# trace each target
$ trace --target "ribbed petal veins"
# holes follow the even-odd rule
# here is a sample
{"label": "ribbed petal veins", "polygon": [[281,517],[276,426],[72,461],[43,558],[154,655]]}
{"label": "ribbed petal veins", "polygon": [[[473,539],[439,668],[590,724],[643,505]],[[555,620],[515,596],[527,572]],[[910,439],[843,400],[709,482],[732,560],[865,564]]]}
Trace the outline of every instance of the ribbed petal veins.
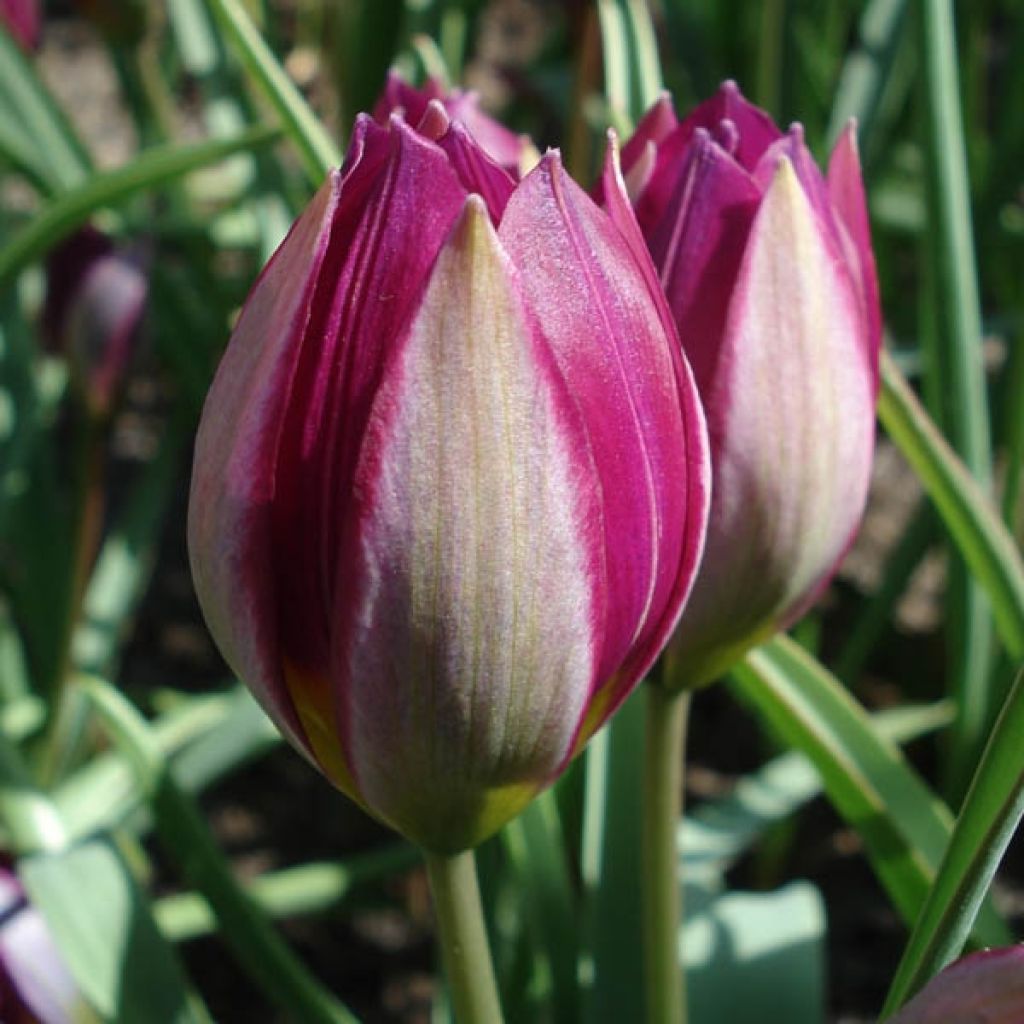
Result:
{"label": "ribbed petal veins", "polygon": [[550,153],[519,187],[509,203],[498,233],[522,275],[525,291],[587,423],[603,496],[609,602],[605,640],[597,680],[603,689],[587,728],[600,723],[656,656],[665,614],[676,617],[684,596],[677,586],[686,547],[703,532],[703,511],[686,519],[704,482],[687,467],[687,446],[700,448],[701,432],[693,422],[684,425],[682,396],[692,384],[680,380],[680,365],[646,278],[624,236],[565,174],[556,156]]}
{"label": "ribbed petal veins", "polygon": [[701,571],[675,642],[694,684],[712,679],[749,645],[787,622],[831,572],[859,522],[864,504],[873,443],[873,388],[863,360],[863,331],[847,269],[835,262],[823,228],[788,159],[782,157],[759,210],[732,296],[717,372],[704,395],[715,475],[709,536]]}
{"label": "ribbed petal veins", "polygon": [[477,841],[513,813],[563,765],[584,712],[600,650],[604,587],[600,496],[585,431],[544,338],[524,306],[515,274],[478,199],[473,199],[441,254],[397,360],[377,396],[356,483],[361,505],[351,540],[354,570],[336,643],[344,685],[354,773],[364,800],[401,831],[429,847],[458,849]]}

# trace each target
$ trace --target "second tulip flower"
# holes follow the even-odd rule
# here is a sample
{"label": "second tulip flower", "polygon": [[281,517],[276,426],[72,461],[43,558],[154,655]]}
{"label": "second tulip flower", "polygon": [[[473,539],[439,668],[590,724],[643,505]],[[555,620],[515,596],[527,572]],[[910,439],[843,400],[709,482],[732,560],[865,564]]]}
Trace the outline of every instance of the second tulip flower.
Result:
{"label": "second tulip flower", "polygon": [[680,123],[667,97],[653,107],[623,151],[623,168],[635,209],[677,323],[707,415],[713,467],[712,508],[705,555],[673,647],[675,684],[693,687],[711,681],[752,646],[794,621],[820,594],[852,540],[863,512],[872,461],[880,331],[877,285],[853,125],[839,138],[825,178],[812,161],[798,125],[783,135],[767,115],[745,101],[730,82]]}

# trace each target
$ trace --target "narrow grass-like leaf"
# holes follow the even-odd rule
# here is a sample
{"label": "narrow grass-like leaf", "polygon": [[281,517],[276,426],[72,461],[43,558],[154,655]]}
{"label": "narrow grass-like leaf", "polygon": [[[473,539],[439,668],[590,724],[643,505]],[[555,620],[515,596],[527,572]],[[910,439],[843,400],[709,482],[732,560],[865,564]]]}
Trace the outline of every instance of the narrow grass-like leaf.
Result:
{"label": "narrow grass-like leaf", "polygon": [[[403,841],[337,862],[307,863],[256,877],[245,886],[248,894],[269,916],[276,917],[321,914],[335,908],[358,890],[376,881],[407,872],[421,862],[423,854],[415,847]],[[217,928],[216,918],[207,901],[198,892],[185,892],[162,898],[154,907],[157,922],[165,936],[177,943],[206,935]]]}
{"label": "narrow grass-like leaf", "polygon": [[551,1007],[554,1020],[569,1022],[578,1019],[576,975],[578,946],[576,902],[554,793],[549,789],[530,804],[522,814],[502,830],[501,837],[528,909],[534,946],[543,951],[551,981]]}
{"label": "narrow grass-like leaf", "polygon": [[1024,562],[1018,549],[991,503],[932,422],[888,353],[882,353],[882,388],[879,396],[878,413],[881,423],[912,466],[935,505],[960,553],[976,579],[987,591],[1001,638],[1012,658],[1024,658]]}
{"label": "narrow grass-like leaf", "polygon": [[130,163],[115,170],[94,175],[79,187],[60,195],[45,206],[33,220],[0,251],[0,291],[20,271],[47,252],[53,245],[87,220],[97,210],[118,205],[139,192],[159,186],[236,153],[272,143],[279,135],[279,129],[260,127],[249,130],[229,139],[219,139],[186,146],[162,146],[146,151]]}
{"label": "narrow grass-like leaf", "polygon": [[[931,215],[928,221],[929,243],[925,256],[932,261],[936,288],[936,358],[929,367],[942,398],[939,422],[968,469],[986,492],[992,482],[989,418],[983,360],[980,306],[974,253],[967,165],[961,110],[952,0],[921,0],[917,18],[923,75],[926,139],[925,165]],[[949,577],[947,611],[948,688],[960,708],[952,734],[946,773],[950,792],[958,796],[965,787],[993,710],[991,622],[983,591],[958,560],[954,560]]]}
{"label": "narrow grass-like leaf", "polygon": [[628,44],[629,37],[623,7],[615,0],[597,0],[597,8],[600,30],[604,75],[604,91],[613,125],[626,138],[632,131],[636,116],[631,83],[631,66]]}
{"label": "narrow grass-like leaf", "polygon": [[[819,770],[828,797],[842,817],[861,834],[873,868],[908,927],[914,923],[932,885],[951,832],[953,817],[906,761],[897,747],[877,734],[867,714],[828,671],[789,639],[781,635],[748,655],[733,672],[732,687],[787,744],[805,753]],[[1009,933],[992,907],[987,905],[975,924],[974,939],[981,945],[1001,945],[1009,941]]]}
{"label": "narrow grass-like leaf", "polygon": [[341,165],[341,153],[254,25],[238,0],[211,0],[211,5],[247,72],[276,109],[289,136],[297,148],[310,183],[318,188],[330,169]]}
{"label": "narrow grass-like leaf", "polygon": [[1024,672],[1020,673],[993,730],[965,800],[937,876],[910,939],[889,992],[882,1018],[895,1011],[938,971],[960,954],[1004,853],[1024,814],[1024,681]]}
{"label": "narrow grass-like leaf", "polygon": [[[686,816],[679,827],[679,844],[684,863],[683,877],[690,881],[705,879],[721,883],[727,870],[762,837],[766,831],[792,815],[822,791],[822,776],[803,753],[793,750],[775,758],[755,772],[740,779],[727,796],[703,802]],[[955,713],[951,703],[944,701],[937,704],[896,708],[874,713],[870,722],[882,739],[901,744],[948,725]]]}
{"label": "narrow grass-like leaf", "polygon": [[634,83],[634,104],[633,116],[636,121],[656,102],[663,89],[663,83],[656,36],[652,19],[650,0],[625,0],[625,16],[629,31],[630,49],[629,57]]}
{"label": "narrow grass-like leaf", "polygon": [[889,80],[905,20],[908,0],[871,0],[864,9],[858,28],[858,45],[846,58],[835,93],[835,98],[828,130],[828,140],[833,144],[851,117],[858,119],[862,139],[869,139],[873,132],[876,115]]}
{"label": "narrow grass-like leaf", "polygon": [[24,151],[34,150],[33,167],[43,174],[52,192],[77,186],[87,178],[92,168],[90,157],[51,95],[39,78],[33,66],[9,33],[0,30],[0,139],[20,139]]}
{"label": "narrow grass-like leaf", "polygon": [[97,677],[80,677],[79,684],[114,740],[135,763],[138,777],[148,794],[162,842],[186,878],[205,897],[216,914],[226,941],[250,976],[282,1011],[314,1024],[353,1024],[355,1018],[310,974],[279,936],[267,918],[242,890],[192,800],[175,781],[145,719],[116,689]]}

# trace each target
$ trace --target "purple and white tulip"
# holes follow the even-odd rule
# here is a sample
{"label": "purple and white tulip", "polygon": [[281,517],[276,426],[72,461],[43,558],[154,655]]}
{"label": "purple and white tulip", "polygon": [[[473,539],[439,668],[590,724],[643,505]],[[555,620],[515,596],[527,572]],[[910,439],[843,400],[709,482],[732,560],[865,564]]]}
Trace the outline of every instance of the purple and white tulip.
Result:
{"label": "purple and white tulip", "polygon": [[690,374],[622,185],[613,149],[609,154],[610,213],[603,212],[574,184],[552,152],[518,185],[435,100],[416,129],[396,114],[385,127],[361,116],[343,169],[332,173],[263,272],[245,304],[205,405],[197,441],[189,513],[189,548],[194,582],[209,626],[225,658],[292,741],[333,783],[386,823],[428,849],[450,853],[476,844],[514,815],[561,771],[646,672],[672,634],[696,570],[706,524],[709,468],[703,418]]}
{"label": "purple and white tulip", "polygon": [[478,95],[475,91],[459,89],[446,90],[437,79],[429,76],[421,88],[416,88],[392,71],[388,75],[384,89],[373,110],[374,118],[381,124],[386,124],[392,113],[400,113],[411,125],[418,125],[426,114],[428,106],[433,100],[439,102],[450,119],[461,123],[487,155],[517,179],[533,167],[539,159],[539,154],[528,136],[518,135],[480,109]]}
{"label": "purple and white tulip", "polygon": [[1017,1024],[1024,1019],[1024,945],[975,953],[955,962],[933,978],[899,1013],[888,1019],[889,1024]]}
{"label": "purple and white tulip", "polygon": [[765,113],[746,102],[733,82],[680,122],[666,96],[645,117],[621,156],[626,183],[690,362],[707,417],[713,468],[712,509],[705,553],[691,598],[672,645],[678,683],[692,687],[711,681],[751,647],[797,619],[820,595],[855,536],[865,503],[872,459],[881,325],[875,270],[853,125],[839,138],[825,179],[813,163],[798,125],[783,135]]}

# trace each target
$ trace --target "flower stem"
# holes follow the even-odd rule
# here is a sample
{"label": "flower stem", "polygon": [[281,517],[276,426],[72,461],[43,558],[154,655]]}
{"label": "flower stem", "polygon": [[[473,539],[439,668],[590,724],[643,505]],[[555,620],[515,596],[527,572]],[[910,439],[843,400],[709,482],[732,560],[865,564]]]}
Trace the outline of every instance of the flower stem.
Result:
{"label": "flower stem", "polygon": [[647,712],[645,756],[643,849],[644,869],[642,885],[646,975],[647,1019],[652,1024],[686,1024],[685,974],[678,955],[682,907],[677,831],[682,806],[683,768],[686,728],[690,699],[690,690],[672,691],[652,681],[645,687]]}
{"label": "flower stem", "polygon": [[444,965],[450,989],[457,1024],[500,1024],[502,1016],[483,917],[473,851],[469,850],[450,856],[425,852],[425,859],[432,892]]}

